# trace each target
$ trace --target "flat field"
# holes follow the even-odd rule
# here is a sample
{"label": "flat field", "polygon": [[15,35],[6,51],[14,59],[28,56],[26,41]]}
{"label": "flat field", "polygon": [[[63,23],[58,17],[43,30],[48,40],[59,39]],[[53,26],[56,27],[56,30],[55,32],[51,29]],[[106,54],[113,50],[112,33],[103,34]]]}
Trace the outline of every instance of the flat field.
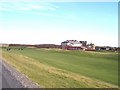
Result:
{"label": "flat field", "polygon": [[22,50],[20,50],[13,48],[9,51],[8,51],[5,49],[2,50],[2,58],[8,63],[14,67],[19,71],[27,76],[32,80],[37,83],[42,87],[53,88],[98,88],[113,87],[118,87],[118,53],[112,52],[95,52],[73,51],[67,51],[59,49],[47,49],[29,48],[25,48]]}

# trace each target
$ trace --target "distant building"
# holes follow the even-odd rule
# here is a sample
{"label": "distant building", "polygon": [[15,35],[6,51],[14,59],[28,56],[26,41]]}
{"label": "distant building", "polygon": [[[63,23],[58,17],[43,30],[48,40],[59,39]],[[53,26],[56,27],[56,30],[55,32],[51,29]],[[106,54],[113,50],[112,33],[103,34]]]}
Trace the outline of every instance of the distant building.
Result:
{"label": "distant building", "polygon": [[96,51],[116,51],[118,49],[116,47],[104,46],[97,46],[95,47]]}
{"label": "distant building", "polygon": [[95,44],[89,43],[91,44],[87,44],[86,49],[86,51],[95,51]]}
{"label": "distant building", "polygon": [[67,40],[61,43],[61,45],[62,49],[67,50],[85,50],[86,49],[85,45],[86,47],[87,41],[83,41],[71,40]]}

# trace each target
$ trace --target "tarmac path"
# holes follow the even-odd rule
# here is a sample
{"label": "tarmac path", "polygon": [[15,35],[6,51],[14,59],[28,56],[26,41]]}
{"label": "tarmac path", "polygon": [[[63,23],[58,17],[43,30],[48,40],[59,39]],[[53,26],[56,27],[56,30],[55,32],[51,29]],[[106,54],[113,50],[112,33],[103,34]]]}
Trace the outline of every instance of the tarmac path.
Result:
{"label": "tarmac path", "polygon": [[22,84],[17,80],[16,79],[14,76],[12,76],[10,72],[6,69],[4,65],[2,65],[2,88],[24,88]]}
{"label": "tarmac path", "polygon": [[40,88],[40,87],[37,83],[33,82],[26,76],[19,72],[14,68],[7,63],[3,60],[0,59],[1,62],[2,60],[2,64],[1,64],[2,66],[2,70],[0,70],[0,74],[2,71],[2,88]]}

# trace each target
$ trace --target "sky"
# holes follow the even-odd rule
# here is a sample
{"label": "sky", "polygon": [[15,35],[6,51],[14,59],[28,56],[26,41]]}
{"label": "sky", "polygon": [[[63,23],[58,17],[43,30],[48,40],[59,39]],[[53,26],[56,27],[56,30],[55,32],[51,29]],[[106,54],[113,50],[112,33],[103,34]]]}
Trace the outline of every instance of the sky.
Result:
{"label": "sky", "polygon": [[0,2],[0,43],[6,43],[11,44],[9,43],[15,44],[13,43],[26,44],[62,44],[60,43],[66,40],[71,40],[86,41],[89,43],[93,43],[97,46],[118,46],[118,3],[116,2]]}

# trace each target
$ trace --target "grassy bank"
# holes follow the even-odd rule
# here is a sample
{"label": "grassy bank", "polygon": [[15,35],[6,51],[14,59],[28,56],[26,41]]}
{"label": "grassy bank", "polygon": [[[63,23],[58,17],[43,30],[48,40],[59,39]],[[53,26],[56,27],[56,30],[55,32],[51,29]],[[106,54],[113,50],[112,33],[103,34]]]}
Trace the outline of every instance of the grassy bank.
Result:
{"label": "grassy bank", "polygon": [[3,50],[3,56],[6,60],[9,63],[15,67],[21,72],[26,74],[27,75],[33,80],[44,87],[113,87],[116,85],[117,87],[118,79],[118,58],[116,53],[108,53],[107,51],[107,54],[103,52],[102,53],[96,52],[92,53],[92,52],[70,51],[66,51],[55,49],[27,49],[27,48],[23,50],[19,50],[13,49],[10,51]]}

